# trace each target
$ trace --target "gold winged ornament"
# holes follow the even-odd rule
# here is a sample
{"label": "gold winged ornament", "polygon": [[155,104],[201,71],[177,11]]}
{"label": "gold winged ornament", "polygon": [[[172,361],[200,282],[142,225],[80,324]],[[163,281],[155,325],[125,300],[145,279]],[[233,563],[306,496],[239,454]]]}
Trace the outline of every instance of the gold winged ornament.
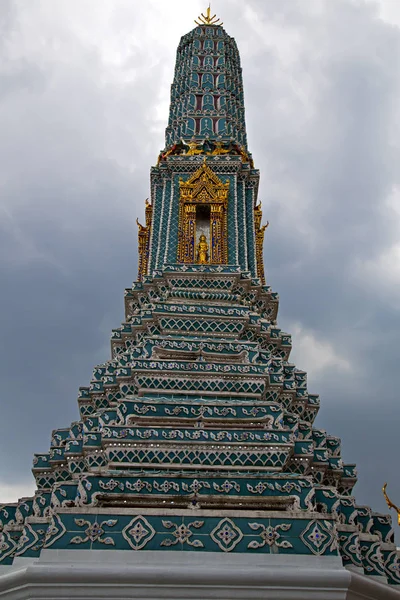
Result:
{"label": "gold winged ornament", "polygon": [[385,483],[382,489],[383,494],[385,498],[387,504],[390,509],[392,508],[397,511],[398,523],[400,526],[400,508],[397,507],[389,498],[386,491],[387,485],[387,483]]}

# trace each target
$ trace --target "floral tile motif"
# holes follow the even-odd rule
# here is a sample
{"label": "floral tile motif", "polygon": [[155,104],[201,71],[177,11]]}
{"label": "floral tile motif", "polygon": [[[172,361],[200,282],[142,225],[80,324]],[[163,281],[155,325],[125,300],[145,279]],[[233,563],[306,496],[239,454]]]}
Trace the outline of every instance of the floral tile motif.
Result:
{"label": "floral tile motif", "polygon": [[203,542],[198,539],[191,539],[194,533],[191,528],[199,529],[204,525],[204,521],[194,521],[187,524],[187,525],[183,523],[179,524],[166,520],[162,521],[163,526],[169,530],[174,529],[171,531],[173,538],[164,538],[160,545],[170,547],[179,544],[187,544],[190,546],[197,548],[203,548],[204,546]]}
{"label": "floral tile motif", "polygon": [[75,536],[70,540],[69,544],[83,544],[89,541],[92,542],[98,542],[105,545],[115,545],[114,539],[110,536],[104,536],[105,532],[105,527],[109,528],[113,527],[118,523],[118,519],[111,519],[105,520],[99,523],[96,521],[93,523],[84,519],[75,519],[75,522],[78,527],[85,527],[84,535]]}
{"label": "floral tile motif", "polygon": [[397,554],[396,547],[393,543],[393,546],[391,550],[383,552],[384,564],[385,571],[389,582],[396,585],[400,585],[400,562],[399,557]]}
{"label": "floral tile motif", "polygon": [[363,539],[360,541],[361,545],[362,560],[365,574],[369,575],[378,576],[385,576],[383,558],[379,542],[374,540],[375,536],[370,536],[370,540]]}
{"label": "floral tile motif", "polygon": [[357,567],[362,568],[362,560],[358,532],[353,532],[341,531],[339,536],[340,548],[340,552],[342,557],[343,563],[346,566],[352,564]]}
{"label": "floral tile motif", "polygon": [[315,520],[309,522],[305,530],[301,533],[300,538],[306,546],[306,547],[310,549],[313,554],[318,555],[324,554],[330,545],[335,541],[332,532],[332,525],[327,525],[319,521],[313,521]]}
{"label": "floral tile motif", "polygon": [[44,545],[45,548],[50,548],[52,545],[63,537],[67,530],[59,515],[54,514],[51,519],[48,527],[46,531]]}
{"label": "floral tile motif", "polygon": [[137,516],[131,520],[127,526],[122,531],[122,535],[132,549],[137,550],[143,549],[154,536],[156,532],[147,519],[141,516]]}
{"label": "floral tile motif", "polygon": [[250,522],[249,526],[253,531],[258,531],[261,541],[254,540],[250,542],[247,547],[250,549],[258,549],[267,545],[271,547],[274,546],[288,549],[294,547],[288,540],[281,540],[281,535],[278,531],[283,531],[285,532],[290,530],[292,526],[290,523],[283,523],[274,527],[270,525],[267,526],[263,524],[255,522]]}
{"label": "floral tile motif", "polygon": [[6,560],[9,556],[14,550],[16,546],[16,544],[12,543],[10,543],[10,539],[6,533],[2,532],[1,534],[0,532],[0,564],[2,561],[5,565],[6,561]]}
{"label": "floral tile motif", "polygon": [[218,546],[222,550],[225,552],[229,552],[233,550],[242,539],[243,535],[242,531],[237,527],[233,521],[228,518],[223,518],[218,524],[212,531],[210,535],[213,540]]}

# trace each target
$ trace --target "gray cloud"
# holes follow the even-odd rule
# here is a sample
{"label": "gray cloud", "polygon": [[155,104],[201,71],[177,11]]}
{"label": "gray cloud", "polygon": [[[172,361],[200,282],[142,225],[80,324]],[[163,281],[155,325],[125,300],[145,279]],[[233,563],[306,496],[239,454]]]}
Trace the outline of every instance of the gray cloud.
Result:
{"label": "gray cloud", "polygon": [[[370,502],[376,508],[385,508],[379,493],[384,478],[390,480],[393,493],[400,494],[400,484],[394,475],[399,410],[396,384],[397,340],[399,332],[399,305],[395,282],[388,283],[386,293],[379,291],[380,282],[366,276],[359,264],[375,260],[399,241],[400,221],[386,201],[399,181],[398,148],[393,142],[398,131],[398,86],[399,30],[380,21],[373,4],[349,2],[331,3],[311,3],[310,12],[297,2],[291,15],[284,11],[271,16],[268,3],[252,3],[263,26],[279,24],[302,38],[294,44],[293,54],[282,61],[270,45],[266,34],[264,48],[253,60],[247,76],[247,95],[256,105],[256,114],[262,115],[263,130],[255,133],[254,155],[264,174],[262,192],[267,216],[271,222],[266,247],[266,261],[270,283],[281,295],[281,326],[299,323],[318,339],[330,342],[338,354],[346,358],[353,367],[348,371],[330,368],[313,376],[313,366],[309,365],[309,386],[322,394],[322,408],[317,424],[343,438],[345,460],[359,462],[360,480],[356,494],[360,502]],[[264,78],[255,78],[262,68],[265,54],[267,58]],[[302,367],[302,355],[294,351],[298,366]],[[253,119],[249,114],[250,134]]]}
{"label": "gray cloud", "polygon": [[[93,365],[108,358],[109,331],[123,319],[123,290],[137,275],[135,216],[141,215],[148,191],[149,169],[163,143],[175,51],[180,35],[189,30],[200,3],[170,2],[167,7],[155,0],[139,8],[124,0],[113,5],[92,0],[23,3],[18,0],[1,3],[0,11],[0,129],[0,230],[1,330],[0,367],[2,420],[0,427],[0,479],[18,484],[28,477],[33,452],[46,450],[51,428],[67,425],[79,416],[76,403],[77,388],[88,383]],[[398,351],[400,270],[392,252],[400,242],[400,200],[396,195],[400,172],[398,167],[399,87],[397,71],[400,47],[400,29],[379,19],[378,3],[351,0],[257,1],[220,0],[214,4],[229,33],[237,39],[243,62],[249,145],[262,176],[261,193],[265,218],[270,220],[265,250],[268,281],[281,295],[280,326],[295,333],[293,357],[300,368],[308,367],[310,391],[321,393],[322,409],[316,425],[343,439],[344,460],[358,463],[360,480],[355,491],[358,501],[385,510],[379,487],[388,479],[393,497],[400,497],[400,482],[397,471],[399,409],[396,372]],[[182,14],[166,31],[166,20],[170,14]]]}

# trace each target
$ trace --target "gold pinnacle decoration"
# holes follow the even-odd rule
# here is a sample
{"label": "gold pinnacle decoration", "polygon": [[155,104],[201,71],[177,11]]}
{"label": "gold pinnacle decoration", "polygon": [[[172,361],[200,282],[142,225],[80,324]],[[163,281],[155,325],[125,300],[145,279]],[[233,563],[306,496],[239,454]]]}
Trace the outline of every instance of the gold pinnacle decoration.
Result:
{"label": "gold pinnacle decoration", "polygon": [[142,282],[143,276],[147,274],[148,266],[150,239],[152,216],[152,206],[146,198],[145,208],[145,212],[146,226],[141,225],[138,220],[136,221],[139,229],[138,232],[138,251],[139,255],[138,274],[138,280]]}
{"label": "gold pinnacle decoration", "polygon": [[382,489],[383,494],[385,498],[387,504],[390,509],[392,508],[396,510],[398,518],[398,523],[400,526],[400,510],[389,498],[386,491],[387,485],[387,483],[385,483]]}
{"label": "gold pinnacle decoration", "polygon": [[215,13],[212,17],[211,15],[211,11],[210,4],[208,8],[207,9],[206,14],[205,16],[202,12],[201,14],[195,22],[198,25],[218,25],[222,26],[223,24],[220,20],[220,19],[216,17]]}
{"label": "gold pinnacle decoration", "polygon": [[256,245],[257,274],[261,281],[264,286],[266,283],[265,278],[263,258],[263,248],[265,231],[269,224],[269,222],[262,226],[261,227],[262,216],[261,203],[254,208],[255,237]]}

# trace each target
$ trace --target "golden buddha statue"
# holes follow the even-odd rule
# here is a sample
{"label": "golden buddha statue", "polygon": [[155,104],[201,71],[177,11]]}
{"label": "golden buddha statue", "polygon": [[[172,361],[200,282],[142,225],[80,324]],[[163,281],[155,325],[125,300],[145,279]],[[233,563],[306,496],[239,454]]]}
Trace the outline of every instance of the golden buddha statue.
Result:
{"label": "golden buddha statue", "polygon": [[208,263],[208,245],[206,240],[206,236],[204,234],[200,234],[199,242],[197,246],[197,263],[201,264],[205,264]]}

